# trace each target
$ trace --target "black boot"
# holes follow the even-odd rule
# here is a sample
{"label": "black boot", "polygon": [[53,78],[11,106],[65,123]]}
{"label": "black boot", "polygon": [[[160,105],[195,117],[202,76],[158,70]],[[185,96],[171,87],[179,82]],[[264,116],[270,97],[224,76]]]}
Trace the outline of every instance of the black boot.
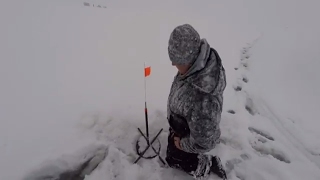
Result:
{"label": "black boot", "polygon": [[224,180],[227,180],[227,176],[225,171],[221,163],[221,161],[219,157],[215,156],[213,157],[212,158],[212,165],[210,169],[212,173],[216,174],[218,176]]}

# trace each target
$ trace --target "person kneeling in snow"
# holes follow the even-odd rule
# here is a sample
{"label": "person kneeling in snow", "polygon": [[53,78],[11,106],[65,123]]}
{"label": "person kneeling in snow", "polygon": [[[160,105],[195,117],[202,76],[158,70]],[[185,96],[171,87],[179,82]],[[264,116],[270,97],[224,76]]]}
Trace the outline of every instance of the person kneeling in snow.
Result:
{"label": "person kneeling in snow", "polygon": [[169,57],[172,63],[179,70],[174,78],[168,99],[167,115],[170,127],[169,132],[166,161],[170,167],[183,170],[197,179],[207,177],[212,172],[223,179],[227,179],[226,174],[219,157],[206,154],[205,153],[214,149],[219,140],[221,134],[219,126],[223,103],[223,92],[226,86],[226,82],[225,71],[218,53],[215,49],[211,48],[206,39],[201,39],[197,31],[190,24],[186,24],[178,26],[174,29],[170,36],[168,48]]}

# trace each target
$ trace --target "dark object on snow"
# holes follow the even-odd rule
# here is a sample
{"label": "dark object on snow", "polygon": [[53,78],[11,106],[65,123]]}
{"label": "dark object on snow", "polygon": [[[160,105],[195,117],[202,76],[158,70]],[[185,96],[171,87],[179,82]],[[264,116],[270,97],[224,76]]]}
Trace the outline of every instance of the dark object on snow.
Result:
{"label": "dark object on snow", "polygon": [[242,89],[242,87],[238,86],[233,89],[236,91],[241,91]]}
{"label": "dark object on snow", "polygon": [[245,108],[251,115],[255,115],[254,111],[252,109],[249,105],[246,105]]}
{"label": "dark object on snow", "polygon": [[196,178],[200,178],[209,176],[212,172],[213,173],[225,180],[227,179],[227,177],[224,169],[219,158],[218,157],[214,157],[210,155],[192,153],[188,153],[178,149],[175,145],[174,142],[174,136],[177,136],[170,127],[170,132],[168,137],[168,141],[166,161],[171,168],[179,169]]}
{"label": "dark object on snow", "polygon": [[233,114],[235,114],[235,111],[233,110],[228,110],[228,113]]}
{"label": "dark object on snow", "polygon": [[90,6],[90,3],[84,2],[84,6]]}
{"label": "dark object on snow", "polygon": [[41,165],[41,167],[37,170],[31,172],[22,180],[83,180],[86,175],[90,175],[95,168],[104,160],[107,154],[108,148],[103,145],[101,146],[91,146],[85,149],[80,152],[78,152],[73,155],[64,156],[58,160],[47,162]]}
{"label": "dark object on snow", "polygon": [[248,79],[244,77],[243,80],[243,82],[248,83]]}

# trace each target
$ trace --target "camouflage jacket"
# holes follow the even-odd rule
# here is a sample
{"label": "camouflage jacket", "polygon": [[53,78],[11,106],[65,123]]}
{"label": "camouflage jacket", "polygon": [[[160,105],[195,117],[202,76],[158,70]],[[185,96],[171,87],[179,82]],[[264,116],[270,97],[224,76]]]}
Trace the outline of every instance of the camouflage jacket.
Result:
{"label": "camouflage jacket", "polygon": [[182,75],[178,72],[173,81],[168,99],[167,108],[167,114],[170,126],[181,138],[180,144],[183,151],[191,153],[204,153],[213,149],[218,141],[221,134],[219,126],[223,104],[223,92],[226,86],[226,80],[225,71],[221,62],[221,60],[216,50],[210,47],[206,40],[202,38],[201,50],[200,54],[191,67],[186,73]]}

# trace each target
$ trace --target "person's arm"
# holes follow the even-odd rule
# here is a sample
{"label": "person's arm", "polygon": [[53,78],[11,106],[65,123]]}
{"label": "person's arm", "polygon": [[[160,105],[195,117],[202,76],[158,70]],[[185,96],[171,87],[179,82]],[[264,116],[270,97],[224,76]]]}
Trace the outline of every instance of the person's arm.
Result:
{"label": "person's arm", "polygon": [[203,153],[208,152],[214,148],[218,139],[219,139],[221,134],[219,126],[221,116],[219,111],[220,107],[214,100],[214,98],[210,98],[210,96],[205,96],[200,101],[195,103],[191,111],[191,115],[189,120],[187,121],[189,126],[190,132],[190,136],[181,139],[180,144],[181,150],[191,153]]}

